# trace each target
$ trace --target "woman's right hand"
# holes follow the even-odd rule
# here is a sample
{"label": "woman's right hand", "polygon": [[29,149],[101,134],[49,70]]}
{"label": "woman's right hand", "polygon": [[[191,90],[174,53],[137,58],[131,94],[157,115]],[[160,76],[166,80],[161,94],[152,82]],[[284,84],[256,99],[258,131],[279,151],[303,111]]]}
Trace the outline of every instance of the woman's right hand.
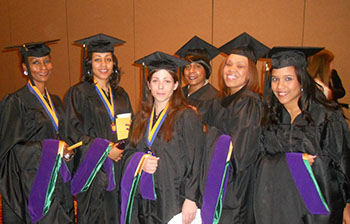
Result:
{"label": "woman's right hand", "polygon": [[144,172],[146,172],[150,174],[154,174],[156,171],[157,170],[159,157],[157,157],[149,155],[149,156],[146,157],[142,168]]}
{"label": "woman's right hand", "polygon": [[311,166],[312,166],[317,156],[316,155],[312,155],[305,153],[303,155],[304,160],[305,159],[307,159],[310,165]]}
{"label": "woman's right hand", "polygon": [[108,157],[116,162],[119,162],[117,161],[121,160],[123,152],[124,151],[118,148],[119,143],[114,143],[112,146],[112,147],[109,153]]}

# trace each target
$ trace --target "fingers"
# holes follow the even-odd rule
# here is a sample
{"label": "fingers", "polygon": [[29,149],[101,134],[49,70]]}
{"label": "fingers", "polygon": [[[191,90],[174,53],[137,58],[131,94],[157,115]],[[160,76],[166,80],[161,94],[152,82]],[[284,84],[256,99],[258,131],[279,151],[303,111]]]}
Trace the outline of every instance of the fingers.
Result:
{"label": "fingers", "polygon": [[159,157],[152,156],[149,156],[145,159],[142,170],[148,173],[153,174],[157,171],[155,170],[157,170]]}

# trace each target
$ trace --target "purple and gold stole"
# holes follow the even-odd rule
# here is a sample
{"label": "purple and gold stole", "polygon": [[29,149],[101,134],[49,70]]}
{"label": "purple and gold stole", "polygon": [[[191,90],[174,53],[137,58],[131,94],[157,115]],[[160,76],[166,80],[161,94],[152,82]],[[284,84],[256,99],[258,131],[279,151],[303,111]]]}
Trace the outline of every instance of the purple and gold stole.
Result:
{"label": "purple and gold stole", "polygon": [[[58,140],[51,139],[47,139],[43,141],[41,158],[38,170],[32,186],[28,201],[28,208],[32,221],[35,222],[39,221],[48,211],[51,204],[53,192],[54,192],[58,174],[59,172],[65,182],[70,181],[71,176],[64,160],[62,159],[63,143]],[[31,93],[36,97],[43,107],[48,115],[57,134],[59,125],[57,113],[56,111],[50,95],[46,89],[45,90],[48,99],[48,103],[35,85],[34,87],[28,80],[27,87]]]}
{"label": "purple and gold stole", "polygon": [[286,159],[291,175],[300,194],[307,208],[311,214],[321,215],[325,215],[329,214],[329,209],[327,204],[321,192],[311,167],[307,159],[307,154],[299,153],[286,153]]}
{"label": "purple and gold stole", "polygon": [[220,135],[216,143],[215,150],[212,157],[209,170],[204,193],[203,198],[203,204],[201,210],[201,216],[203,224],[210,224],[219,222],[222,210],[225,194],[227,184],[228,176],[230,169],[230,160],[233,148],[230,136],[226,135]]}
{"label": "purple and gold stole", "polygon": [[108,177],[108,184],[107,191],[112,191],[116,185],[114,177],[114,166],[112,160],[107,157],[111,149],[112,143],[109,141],[104,139],[96,138],[91,145],[88,150],[83,160],[75,174],[71,182],[71,191],[73,195],[86,191],[90,186],[96,175],[103,165]]}
{"label": "purple and gold stole", "polygon": [[140,193],[142,198],[150,200],[156,200],[156,194],[154,184],[154,178],[152,174],[149,174],[142,171],[143,164],[145,159],[152,154],[151,147],[162,125],[166,118],[169,106],[169,102],[160,115],[154,126],[152,127],[153,122],[154,124],[154,112],[155,108],[153,107],[148,123],[146,131],[146,137],[148,149],[148,153],[139,152],[135,153],[130,160],[122,178],[121,185],[122,204],[121,205],[121,216],[120,220],[122,224],[131,222],[132,209],[134,198],[139,183],[140,181]]}

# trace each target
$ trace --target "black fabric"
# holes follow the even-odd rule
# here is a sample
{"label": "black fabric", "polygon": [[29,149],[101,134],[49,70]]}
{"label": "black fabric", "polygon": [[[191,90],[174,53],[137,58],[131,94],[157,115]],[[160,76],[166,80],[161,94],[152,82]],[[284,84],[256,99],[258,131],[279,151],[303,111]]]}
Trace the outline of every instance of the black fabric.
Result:
{"label": "black fabric", "polygon": [[123,44],[126,42],[124,41],[111,36],[106,35],[102,33],[100,33],[95,35],[85,38],[75,41],[75,43],[83,45],[87,45],[88,49],[88,53],[95,52],[99,52],[103,53],[108,52],[114,52],[114,46],[117,45]]}
{"label": "black fabric", "polygon": [[206,123],[206,122],[208,118],[208,112],[213,102],[213,100],[219,98],[219,91],[209,83],[208,83],[193,93],[189,96],[188,95],[188,86],[183,87],[183,91],[186,98],[187,96],[188,103],[196,108],[198,112],[201,116],[203,122]]}
{"label": "black fabric", "polygon": [[[65,138],[68,144],[72,144],[83,140],[84,145],[76,150],[76,154],[74,158],[74,166],[75,170],[78,168],[94,138],[102,138],[113,142],[117,142],[117,135],[112,133],[110,126],[111,122],[108,113],[93,84],[87,82],[83,82],[71,87],[65,98],[65,110],[66,134]],[[107,175],[103,169],[99,171],[88,190],[77,195],[78,207],[78,223],[119,223],[120,210],[119,184],[120,184],[122,161],[114,162],[114,166],[116,186],[115,190],[109,192],[105,190],[108,185],[108,180]],[[124,113],[132,113],[131,104],[128,95],[122,87],[112,89],[116,111],[116,115]]]}
{"label": "black fabric", "polygon": [[244,56],[250,59],[256,63],[258,59],[266,56],[270,49],[266,46],[248,34],[249,33],[244,32],[225,44],[218,49],[228,55],[233,53],[231,51],[235,50],[234,54],[236,54]]}
{"label": "black fabric", "polygon": [[[20,223],[31,223],[31,219],[27,208],[29,195],[38,169],[42,151],[42,141],[45,139],[56,139],[58,136],[46,111],[36,97],[25,86],[14,93],[4,98],[1,103],[0,144],[0,191],[4,206],[4,223],[10,223],[16,220]],[[74,223],[74,214],[73,199],[70,193],[69,183],[63,184],[62,178],[58,176],[55,190],[53,194],[52,203],[48,212],[38,223]],[[59,119],[60,129],[62,126],[63,110],[61,101],[57,96],[51,95]]]}
{"label": "black fabric", "polygon": [[[262,135],[262,153],[257,168],[257,176],[256,191],[254,200],[255,204],[255,214],[257,223],[262,224],[299,223],[318,224],[327,223],[338,224],[342,224],[342,215],[346,200],[349,201],[349,190],[347,180],[349,176],[349,161],[350,137],[348,127],[340,111],[331,111],[318,104],[312,103],[310,114],[313,122],[309,123],[301,114],[297,116],[292,124],[290,124],[290,117],[288,112],[284,109],[281,118],[281,124],[274,126],[271,131],[263,128]],[[296,187],[289,171],[285,156],[286,152],[295,152],[306,153],[317,156],[312,166],[312,169],[321,191],[331,211],[330,215],[311,215],[306,208],[304,203]]]}
{"label": "black fabric", "polygon": [[[172,138],[168,143],[162,137],[163,132],[161,128],[155,139],[151,149],[155,156],[159,158],[157,170],[154,175],[155,189],[157,196],[156,201],[141,199],[138,193],[135,198],[131,223],[150,223],[155,224],[162,223],[166,223],[177,214],[181,212],[184,200],[187,199],[199,203],[199,180],[201,160],[202,160],[203,128],[202,124],[197,114],[191,109],[187,109],[177,114]],[[144,136],[134,149],[130,147],[125,149],[124,158],[129,158],[135,151],[147,152],[147,146],[146,137]]]}
{"label": "black fabric", "polygon": [[334,101],[338,102],[338,98],[339,99],[344,97],[346,93],[344,88],[342,84],[342,82],[336,70],[334,69],[333,68],[331,75],[330,84],[329,86],[332,91],[333,99]]}
{"label": "black fabric", "polygon": [[144,65],[148,67],[149,71],[149,73],[157,69],[164,69],[172,71],[177,74],[177,68],[183,66],[187,64],[189,64],[189,62],[183,60],[165,53],[158,51],[157,51],[153,53],[135,61],[136,64]]}
{"label": "black fabric", "polygon": [[[253,206],[254,179],[255,171],[254,164],[258,156],[259,149],[259,145],[261,110],[261,101],[259,95],[243,87],[240,91],[221,100],[215,100],[209,113],[207,121],[209,126],[214,126],[222,132],[231,136],[233,147],[233,151],[231,159],[231,170],[229,174],[228,181],[221,218],[219,223],[238,223],[247,224],[254,223]],[[207,145],[212,143],[208,142]],[[206,161],[209,162],[208,158]]]}

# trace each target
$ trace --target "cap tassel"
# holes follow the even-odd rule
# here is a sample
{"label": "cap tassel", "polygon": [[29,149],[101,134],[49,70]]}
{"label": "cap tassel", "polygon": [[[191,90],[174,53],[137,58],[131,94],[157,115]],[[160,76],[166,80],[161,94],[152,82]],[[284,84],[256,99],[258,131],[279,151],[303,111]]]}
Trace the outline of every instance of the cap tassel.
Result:
{"label": "cap tassel", "polygon": [[146,84],[145,71],[146,67],[145,69],[146,66],[144,62],[142,64],[143,68],[142,73],[142,86],[143,84],[142,93],[142,101],[145,102],[146,100]]}
{"label": "cap tassel", "polygon": [[264,81],[264,102],[266,102],[266,94],[268,93],[266,93],[268,86],[268,82],[267,77],[268,79],[268,73],[270,69],[269,68],[268,61],[265,62],[265,66]]}
{"label": "cap tassel", "polygon": [[85,62],[86,58],[86,46],[87,45],[83,44],[83,48],[82,59],[82,76],[83,78],[86,73],[86,60]]}

